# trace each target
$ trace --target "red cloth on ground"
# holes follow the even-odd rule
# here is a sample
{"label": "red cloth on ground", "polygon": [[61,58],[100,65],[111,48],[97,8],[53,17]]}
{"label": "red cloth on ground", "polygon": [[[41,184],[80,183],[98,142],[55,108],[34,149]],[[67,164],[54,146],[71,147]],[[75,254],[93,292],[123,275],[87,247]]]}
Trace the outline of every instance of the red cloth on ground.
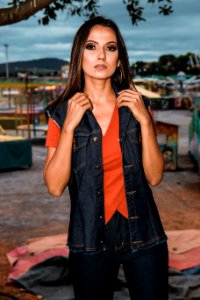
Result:
{"label": "red cloth on ground", "polygon": [[168,247],[169,251],[177,254],[178,253],[183,253],[188,251],[194,248],[200,248],[200,230],[198,229],[186,229],[184,230],[176,230],[166,231],[166,233],[168,237]]}
{"label": "red cloth on ground", "polygon": [[12,268],[7,278],[7,283],[11,283],[15,280],[16,280],[25,274],[34,266],[39,264],[47,259],[58,256],[69,257],[69,251],[68,247],[64,246],[62,247],[64,248],[56,249],[52,249],[48,250],[36,255],[31,255],[33,254],[28,253],[28,248],[26,245],[19,247],[11,251],[7,254],[7,257],[9,261],[12,266]]}
{"label": "red cloth on ground", "polygon": [[195,248],[183,253],[179,254],[169,252],[169,267],[173,268],[177,270],[183,270],[190,269],[199,265],[200,265],[200,247],[196,248]]}

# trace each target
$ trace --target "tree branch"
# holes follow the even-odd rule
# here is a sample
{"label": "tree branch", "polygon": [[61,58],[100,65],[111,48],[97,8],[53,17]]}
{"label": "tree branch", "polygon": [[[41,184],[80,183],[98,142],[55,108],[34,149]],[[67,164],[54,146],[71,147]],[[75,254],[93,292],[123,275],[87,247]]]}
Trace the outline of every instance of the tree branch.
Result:
{"label": "tree branch", "polygon": [[[13,0],[7,5],[10,5],[10,8],[6,8],[0,9],[0,26],[7,25],[19,22],[27,19],[34,14],[40,10],[44,9],[42,13],[42,18],[38,21],[44,25],[47,25],[51,19],[57,19],[57,12],[60,10],[68,10],[70,16],[76,15],[81,16],[86,16],[90,18],[98,14],[98,4],[99,0],[39,0]],[[124,4],[125,4],[133,25],[137,25],[141,21],[145,21],[143,15],[144,5],[141,5],[141,0],[122,0]],[[173,0],[145,0],[149,3],[155,4],[162,3],[159,7],[159,13],[164,15],[168,15],[173,12],[172,8],[172,4]]]}
{"label": "tree branch", "polygon": [[26,1],[15,7],[7,8],[0,9],[0,26],[7,25],[19,22],[20,21],[28,19],[29,17],[33,15],[40,10],[46,7],[50,4],[56,1],[54,0],[26,0]]}

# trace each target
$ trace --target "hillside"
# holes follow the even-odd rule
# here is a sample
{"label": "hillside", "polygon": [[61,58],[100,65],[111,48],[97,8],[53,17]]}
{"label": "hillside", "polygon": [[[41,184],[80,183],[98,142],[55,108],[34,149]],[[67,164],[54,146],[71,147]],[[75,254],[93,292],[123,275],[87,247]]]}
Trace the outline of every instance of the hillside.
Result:
{"label": "hillside", "polygon": [[[26,61],[18,61],[9,63],[9,73],[12,74],[16,74],[19,72],[25,72],[38,73],[55,72],[59,70],[63,65],[70,64],[67,61],[55,58],[44,58],[42,59],[38,59]],[[0,65],[0,74],[5,77],[5,63],[1,64]]]}

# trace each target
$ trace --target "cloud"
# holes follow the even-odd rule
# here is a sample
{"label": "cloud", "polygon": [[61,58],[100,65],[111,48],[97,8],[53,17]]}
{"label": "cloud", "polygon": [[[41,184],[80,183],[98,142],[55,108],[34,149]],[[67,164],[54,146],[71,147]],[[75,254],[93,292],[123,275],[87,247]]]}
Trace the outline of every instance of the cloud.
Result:
{"label": "cloud", "polygon": [[[144,7],[144,16],[147,22],[140,22],[138,26],[133,26],[125,6],[122,0],[100,0],[101,6],[99,10],[101,14],[113,19],[119,27],[125,40],[127,47],[130,60],[132,63],[136,60],[157,60],[159,56],[168,53],[179,55],[190,51],[200,53],[200,43],[199,35],[200,21],[199,15],[200,7],[200,1],[194,0],[179,0],[173,1],[174,14],[166,17],[158,14],[158,6],[149,4],[148,5],[147,0],[141,0]],[[71,17],[65,13],[59,14],[57,20],[52,22],[47,26],[38,25],[37,20],[41,13],[40,11],[36,16],[29,18],[29,20],[8,26],[0,27],[0,38],[2,46],[0,49],[0,62],[4,62],[5,56],[3,44],[9,44],[9,60],[12,61],[24,59],[25,60],[46,57],[55,57],[65,59],[70,57],[71,46],[75,32],[82,23],[85,18],[75,17]]]}
{"label": "cloud", "polygon": [[44,50],[42,49],[47,50],[47,49],[54,50],[62,50],[71,49],[71,45],[69,42],[68,44],[64,43],[66,44],[62,43],[51,44],[43,43],[43,44],[37,43],[39,44],[35,44],[34,47],[35,49]]}

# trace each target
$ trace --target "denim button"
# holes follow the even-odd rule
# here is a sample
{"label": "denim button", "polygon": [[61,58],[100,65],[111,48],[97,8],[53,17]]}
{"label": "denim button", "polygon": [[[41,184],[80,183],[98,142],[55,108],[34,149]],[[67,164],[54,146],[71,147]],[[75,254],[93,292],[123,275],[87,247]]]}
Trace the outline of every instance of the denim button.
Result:
{"label": "denim button", "polygon": [[105,242],[102,240],[99,242],[102,244]]}
{"label": "denim button", "polygon": [[128,191],[127,194],[128,195],[132,195],[136,193],[136,190],[130,190],[132,191]]}
{"label": "denim button", "polygon": [[101,215],[100,214],[99,219],[103,219],[103,216]]}
{"label": "denim button", "polygon": [[96,135],[94,138],[93,136],[93,141],[96,142],[98,141],[98,137]]}
{"label": "denim button", "polygon": [[97,164],[95,167],[96,169],[100,169],[101,167],[102,166]]}
{"label": "denim button", "polygon": [[98,196],[101,195],[101,191],[98,191],[97,194]]}

